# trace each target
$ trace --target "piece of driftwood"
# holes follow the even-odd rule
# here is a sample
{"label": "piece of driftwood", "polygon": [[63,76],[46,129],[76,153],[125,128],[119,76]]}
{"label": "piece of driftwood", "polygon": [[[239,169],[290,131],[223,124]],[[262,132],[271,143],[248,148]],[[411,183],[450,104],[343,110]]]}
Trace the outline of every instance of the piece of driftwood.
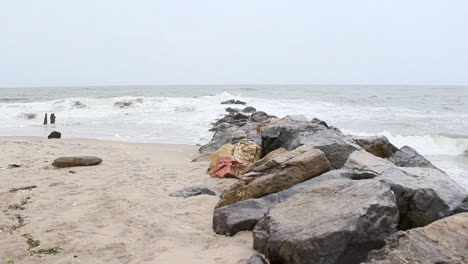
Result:
{"label": "piece of driftwood", "polygon": [[32,185],[30,186],[23,187],[17,188],[13,188],[8,191],[11,192],[15,192],[21,190],[27,190],[32,189],[38,187],[34,185]]}

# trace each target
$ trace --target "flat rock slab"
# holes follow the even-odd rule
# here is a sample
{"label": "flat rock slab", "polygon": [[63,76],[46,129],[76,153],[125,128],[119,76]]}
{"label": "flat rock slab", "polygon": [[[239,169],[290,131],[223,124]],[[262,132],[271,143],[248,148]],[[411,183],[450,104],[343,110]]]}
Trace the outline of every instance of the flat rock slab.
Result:
{"label": "flat rock slab", "polygon": [[61,157],[54,160],[52,164],[54,167],[61,168],[69,167],[84,166],[89,166],[98,165],[103,161],[101,158],[93,156],[78,156],[76,157]]}
{"label": "flat rock slab", "polygon": [[170,194],[169,195],[173,197],[181,197],[186,198],[199,195],[209,195],[216,196],[216,193],[207,187],[205,186],[191,186]]}
{"label": "flat rock slab", "polygon": [[410,230],[405,232],[401,231],[392,235],[387,239],[385,248],[379,250],[373,251],[369,254],[368,263],[379,264],[403,264],[412,263],[431,264],[435,263],[446,264],[457,264],[468,263],[468,213],[463,213],[439,220],[427,226]]}

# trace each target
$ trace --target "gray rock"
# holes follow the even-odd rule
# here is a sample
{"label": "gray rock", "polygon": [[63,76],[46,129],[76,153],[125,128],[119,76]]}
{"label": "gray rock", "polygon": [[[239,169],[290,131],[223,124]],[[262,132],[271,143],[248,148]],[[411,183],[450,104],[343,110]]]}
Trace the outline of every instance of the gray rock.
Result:
{"label": "gray rock", "polygon": [[244,105],[247,103],[239,100],[231,99],[226,101],[221,102],[221,104],[235,104]]}
{"label": "gray rock", "polygon": [[468,197],[466,197],[462,202],[461,204],[457,206],[457,207],[453,212],[453,214],[463,213],[468,212]]}
{"label": "gray rock", "polygon": [[260,198],[244,200],[233,204],[217,208],[214,209],[213,222],[213,230],[218,234],[232,236],[241,231],[253,230],[258,221],[261,220],[268,211],[277,204],[285,201],[298,193],[303,189],[310,187],[320,182],[332,179],[339,179],[350,178],[350,175],[354,175],[353,172],[342,170],[334,170],[326,173],[293,186],[290,188],[276,193],[270,194]]}
{"label": "gray rock", "polygon": [[103,160],[101,158],[92,156],[78,156],[76,157],[63,157],[55,159],[52,164],[55,167],[62,168],[66,167],[85,166],[91,166],[100,164]]}
{"label": "gray rock", "polygon": [[262,111],[258,111],[254,113],[253,113],[250,118],[250,121],[258,123],[274,117],[275,116],[271,116],[266,113]]}
{"label": "gray rock", "polygon": [[186,198],[199,195],[209,195],[216,196],[216,193],[213,191],[208,187],[200,185],[196,185],[198,186],[194,186],[188,187],[170,194],[169,195],[173,197],[181,197]]}
{"label": "gray rock", "polygon": [[361,171],[369,171],[374,173],[379,174],[389,168],[395,168],[395,165],[389,161],[378,157],[364,150],[359,150],[353,152],[348,158],[346,162],[343,167],[346,169]]}
{"label": "gray rock", "polygon": [[254,248],[265,255],[273,263],[309,263],[322,264],[345,263],[350,264],[359,263],[366,259],[368,252],[382,247],[387,236],[396,231],[398,215],[398,209],[395,203],[395,198],[388,185],[372,180],[351,181],[344,179],[334,179],[320,182],[313,186],[303,190],[286,201],[277,205],[269,211],[263,219],[259,221],[253,232],[254,238]]}
{"label": "gray rock", "polygon": [[389,184],[397,199],[397,202],[400,213],[400,218],[399,229],[404,230],[412,228],[424,226],[432,222],[452,214],[455,209],[459,206],[467,195],[465,190],[444,173],[436,169],[428,168],[391,168],[386,170],[379,176],[376,179]]}
{"label": "gray rock", "polygon": [[360,146],[367,151],[378,157],[383,158],[388,158],[398,151],[398,148],[389,142],[388,138],[384,136],[374,136],[370,137],[354,136],[349,137]]}
{"label": "gray rock", "polygon": [[237,108],[233,108],[229,107],[225,109],[229,114],[233,114],[237,113],[241,111],[241,109]]}
{"label": "gray rock", "polygon": [[57,131],[54,131],[49,134],[48,139],[60,139],[61,137],[61,133]]}
{"label": "gray rock", "polygon": [[297,118],[289,119],[286,118],[275,122],[265,128],[262,137],[262,144],[264,155],[278,148],[282,147],[291,150],[296,148],[299,146],[307,144],[322,150],[328,158],[333,169],[341,168],[346,161],[349,155],[356,150],[362,149],[362,148],[340,132],[329,128],[316,122],[310,122],[298,121]]}
{"label": "gray rock", "polygon": [[234,126],[230,126],[224,129],[219,130],[215,132],[210,142],[200,147],[199,151],[202,153],[211,152],[215,152],[224,145],[229,143],[234,144],[240,141],[252,141],[259,145],[261,144],[261,135],[256,131],[258,123],[248,123],[241,127]]}
{"label": "gray rock", "polygon": [[265,258],[263,255],[259,254],[255,254],[247,260],[246,264],[269,264],[269,263]]}
{"label": "gray rock", "polygon": [[248,106],[246,107],[241,111],[247,113],[252,113],[256,112],[256,109],[254,107]]}
{"label": "gray rock", "polygon": [[439,220],[427,226],[410,230],[405,232],[401,231],[394,234],[389,237],[386,242],[386,246],[382,249],[370,252],[367,263],[370,264],[408,264],[412,263],[425,264],[459,264],[468,263],[468,213],[459,214]]}
{"label": "gray rock", "polygon": [[416,150],[408,146],[403,146],[400,150],[396,151],[389,159],[391,162],[400,167],[425,167],[437,169],[434,165],[423,156],[419,154]]}

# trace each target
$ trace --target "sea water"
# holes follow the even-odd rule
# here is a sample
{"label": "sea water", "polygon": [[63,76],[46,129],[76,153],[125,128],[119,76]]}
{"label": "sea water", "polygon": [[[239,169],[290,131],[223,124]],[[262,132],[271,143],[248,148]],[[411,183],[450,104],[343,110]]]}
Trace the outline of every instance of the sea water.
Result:
{"label": "sea water", "polygon": [[[205,144],[211,139],[212,133],[208,131],[212,122],[225,114],[226,105],[219,104],[224,100],[239,99],[260,110],[279,117],[290,115],[303,115],[310,119],[315,117],[341,129],[345,134],[364,135],[386,135],[393,144],[399,147],[406,145],[413,147],[450,175],[468,190],[468,87],[456,86],[400,86],[314,85],[237,85],[233,86],[130,86],[108,87],[18,88],[0,88],[0,136],[46,136],[53,130],[59,130],[65,138],[91,138],[137,142],[180,143],[185,144]],[[42,125],[44,113],[55,113],[57,120],[55,127]],[[129,107],[119,107],[125,102]]]}

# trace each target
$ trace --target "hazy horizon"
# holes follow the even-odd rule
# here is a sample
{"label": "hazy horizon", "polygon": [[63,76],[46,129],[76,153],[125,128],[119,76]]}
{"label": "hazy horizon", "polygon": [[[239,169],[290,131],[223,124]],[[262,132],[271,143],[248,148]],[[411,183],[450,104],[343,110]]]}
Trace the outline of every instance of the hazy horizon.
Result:
{"label": "hazy horizon", "polygon": [[27,87],[77,87],[163,85],[399,85],[468,86],[468,20],[466,16],[468,1],[404,0],[385,1],[357,0],[308,1],[300,0],[289,2],[277,0],[238,1],[232,2],[209,0],[192,1],[182,0],[168,2],[144,0],[134,2],[113,0],[68,2],[56,0],[5,2],[0,10],[0,88]]}

